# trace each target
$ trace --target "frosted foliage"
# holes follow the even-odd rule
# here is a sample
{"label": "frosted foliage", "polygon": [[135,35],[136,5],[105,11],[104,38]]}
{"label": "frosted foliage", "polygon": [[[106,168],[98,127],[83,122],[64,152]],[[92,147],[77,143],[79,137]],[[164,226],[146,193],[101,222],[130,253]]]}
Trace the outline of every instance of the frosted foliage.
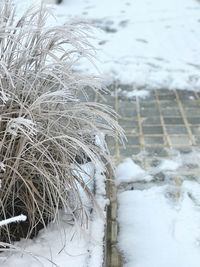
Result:
{"label": "frosted foliage", "polygon": [[[111,109],[102,104],[88,101],[88,93],[101,94],[102,90],[100,77],[86,75],[74,71],[77,62],[83,58],[93,61],[95,51],[89,41],[93,29],[84,22],[74,20],[62,25],[49,26],[48,20],[51,18],[46,7],[27,10],[20,18],[15,16],[15,8],[10,1],[0,1],[0,56],[1,60],[0,65],[0,141],[1,182],[0,199],[0,221],[23,213],[28,218],[23,228],[23,238],[31,235],[36,226],[45,226],[50,221],[57,219],[58,211],[63,208],[70,217],[73,222],[82,223],[88,219],[88,210],[84,205],[80,191],[84,191],[84,200],[86,196],[90,202],[94,203],[93,193],[82,177],[75,175],[73,167],[88,160],[96,164],[110,161],[108,150],[95,145],[95,136],[102,133],[112,135],[117,131],[121,137],[123,132],[115,121],[116,115]],[[8,227],[0,227],[0,237],[7,242],[17,239],[10,231],[11,223]],[[16,224],[15,233],[20,232],[20,224]]]}

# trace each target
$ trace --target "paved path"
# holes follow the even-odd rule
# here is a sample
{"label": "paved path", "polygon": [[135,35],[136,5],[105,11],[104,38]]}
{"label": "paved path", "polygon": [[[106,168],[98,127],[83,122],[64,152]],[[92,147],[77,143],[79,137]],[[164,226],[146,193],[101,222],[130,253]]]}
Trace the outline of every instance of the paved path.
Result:
{"label": "paved path", "polygon": [[[107,96],[107,103],[112,106],[120,114],[119,123],[124,128],[128,141],[126,145],[126,150],[117,140],[107,139],[113,156],[113,160],[117,163],[121,162],[125,158],[130,157],[145,170],[156,167],[162,159],[166,159],[170,157],[174,150],[179,151],[182,153],[187,153],[191,152],[193,148],[200,148],[200,93],[176,90],[171,91],[166,89],[149,91],[151,92],[145,99],[138,97],[127,98],[124,93],[134,90],[129,85],[116,84],[111,86],[112,96]],[[109,211],[109,243],[111,247],[109,267],[117,267],[121,266],[120,259],[117,250],[117,223],[116,219],[117,215],[117,199],[115,186],[111,186],[111,207]],[[186,167],[188,168],[183,169],[181,175],[186,179],[195,179],[200,172],[199,166],[191,164]],[[154,178],[154,183],[158,183],[166,182],[164,173],[160,172]],[[124,190],[130,189],[131,184],[123,184]],[[178,177],[172,177],[175,181]]]}
{"label": "paved path", "polygon": [[116,162],[126,157],[137,158],[138,153],[142,152],[146,152],[146,156],[141,163],[144,168],[147,168],[153,164],[155,164],[155,160],[169,156],[168,149],[175,149],[184,152],[190,152],[192,146],[197,147],[200,145],[200,93],[181,90],[158,90],[150,91],[150,95],[143,99],[139,97],[133,97],[131,100],[118,93],[120,87],[125,90],[131,90],[131,87],[120,84],[113,86],[113,96],[107,97],[107,103],[113,106],[120,116],[119,120],[119,124],[124,128],[128,141],[126,145],[126,150],[117,140],[108,140],[112,155],[113,155]]}

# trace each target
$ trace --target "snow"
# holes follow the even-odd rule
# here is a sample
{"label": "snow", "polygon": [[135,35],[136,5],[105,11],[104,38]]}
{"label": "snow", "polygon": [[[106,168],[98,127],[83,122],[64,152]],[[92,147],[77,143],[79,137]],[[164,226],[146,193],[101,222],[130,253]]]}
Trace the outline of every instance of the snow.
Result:
{"label": "snow", "polygon": [[[188,165],[195,165],[199,167],[200,167],[200,152],[199,150],[195,150],[190,153],[186,154],[181,154],[180,152],[174,151],[172,154],[171,158],[162,160],[157,168],[157,171],[173,172],[188,168]],[[174,156],[173,154],[174,152]]]}
{"label": "snow", "polygon": [[129,89],[129,91],[124,88],[123,89],[120,87],[110,94],[113,96],[117,93],[119,97],[122,97],[126,99],[131,100],[136,98],[141,99],[145,99],[149,97],[150,95],[150,91],[146,90],[141,90],[143,89],[137,90],[138,89],[134,87],[136,86],[132,86],[132,90]]}
{"label": "snow", "polygon": [[144,99],[150,95],[150,92],[146,90],[134,90],[129,92],[125,91],[124,90],[124,95],[125,97],[130,99],[136,97],[143,99]]}
{"label": "snow", "polygon": [[[54,266],[65,267],[66,265],[72,267],[102,267],[104,256],[104,246],[103,242],[104,238],[104,231],[106,216],[105,209],[109,201],[106,199],[105,184],[105,171],[104,167],[99,165],[95,167],[92,163],[87,163],[74,170],[74,174],[78,175],[78,171],[81,178],[89,184],[92,183],[95,190],[95,203],[96,209],[92,211],[90,216],[88,209],[88,216],[89,214],[88,222],[81,226],[79,222],[72,221],[70,226],[70,218],[64,211],[60,211],[60,215],[56,223],[50,223],[46,229],[41,230],[38,236],[31,240],[29,239],[25,240],[25,239],[15,243],[16,247],[17,247],[16,252],[5,252],[0,254],[0,267],[28,267],[26,266],[34,267],[50,267]],[[82,196],[86,208],[91,208],[91,204],[87,204],[86,196]],[[91,175],[94,175],[94,181],[91,182]],[[23,216],[17,219],[24,219]]]}
{"label": "snow", "polygon": [[[76,68],[82,71],[97,74],[101,73],[105,82],[110,83],[117,80],[122,84],[132,84],[134,90],[121,93],[127,98],[147,97],[150,89],[183,89],[200,91],[200,55],[199,51],[200,33],[200,2],[195,0],[102,0],[64,0],[60,6],[51,6],[56,15],[56,23],[63,23],[70,18],[81,18],[91,21],[97,28],[91,35],[95,36],[91,43],[98,48],[96,55],[98,60],[95,66],[84,61]],[[116,184],[141,182],[151,184],[149,189],[124,191],[119,194],[119,221],[120,225],[119,246],[123,252],[125,259],[124,267],[195,267],[199,267],[200,257],[199,249],[200,243],[200,218],[199,201],[200,193],[199,184],[194,181],[181,181],[179,185],[175,182],[167,185],[158,186],[152,182],[153,174],[160,172],[178,174],[181,169],[187,168],[187,164],[195,164],[199,166],[200,158],[200,153],[188,155],[176,155],[172,158],[162,161],[158,167],[148,172],[141,168],[131,159],[127,159],[116,168]],[[96,184],[96,198],[99,214],[93,212],[87,229],[83,231],[77,225],[71,226],[64,222],[66,216],[61,213],[59,229],[55,224],[49,225],[47,230],[43,230],[38,237],[33,240],[24,240],[17,244],[23,249],[26,248],[27,253],[23,254],[19,252],[8,257],[8,252],[0,254],[0,267],[28,267],[52,266],[51,260],[61,267],[67,266],[74,267],[98,267],[102,266],[105,214],[104,210],[107,203],[105,196],[104,173],[102,166],[98,166]],[[23,12],[30,3],[38,4],[40,1],[29,0],[25,2],[21,0],[14,0],[18,5],[18,14]],[[2,101],[7,102],[7,95],[1,95]],[[94,167],[87,166],[83,174],[87,176],[87,170]],[[97,136],[96,143],[101,145],[101,141]]]}
{"label": "snow", "polygon": [[199,23],[200,15],[199,16],[200,4],[195,0],[170,0],[166,1],[154,0],[137,0],[131,1],[115,0],[106,1],[90,0],[86,1],[82,0],[69,0],[64,2],[61,6],[57,7],[57,12],[61,18],[66,18],[66,15],[75,16],[81,16],[87,19],[93,20],[95,25],[99,27],[100,31],[96,33],[97,39],[94,43],[98,49],[97,58],[101,61],[96,64],[105,76],[126,83],[134,83],[136,87],[157,88],[163,87],[181,89],[187,88],[199,90],[200,80],[199,68],[200,66],[199,41],[200,31]]}
{"label": "snow", "polygon": [[[127,159],[118,166],[116,173],[116,180],[118,185],[124,181],[128,182],[132,181],[133,186],[130,190],[120,187],[120,191],[118,195],[119,210],[118,211],[118,220],[120,227],[118,242],[119,242],[119,248],[123,254],[124,260],[124,267],[186,267],[190,266],[194,267],[198,267],[200,262],[200,200],[200,189],[198,179],[194,180],[185,180],[184,174],[187,169],[189,164],[196,164],[199,169],[200,165],[199,160],[200,152],[195,149],[192,153],[182,154],[180,152],[172,151],[172,156],[168,159],[163,159],[158,166],[151,168],[147,171],[143,170],[135,163],[131,159]],[[151,176],[162,171],[167,177],[170,173],[172,179],[164,181],[161,185],[152,180],[148,183],[143,182],[143,186],[137,187],[137,180],[143,179],[144,174]],[[137,175],[141,175],[139,179]]]}
{"label": "snow", "polygon": [[129,182],[148,181],[149,181],[153,178],[149,175],[139,166],[130,158],[126,158],[122,163],[118,165],[115,171],[115,178],[116,176],[115,182],[118,186],[121,183]]}
{"label": "snow", "polygon": [[17,244],[26,253],[14,253],[10,256],[9,253],[2,253],[5,255],[1,255],[0,259],[6,255],[9,255],[4,263],[4,260],[0,261],[0,265],[3,267],[25,267],[29,266],[34,267],[39,267],[43,266],[48,267],[52,266],[52,261],[59,266],[64,267],[67,261],[68,266],[74,267],[75,266],[83,266],[86,261],[88,253],[87,250],[88,246],[87,243],[89,239],[89,235],[85,233],[81,233],[76,227],[71,226],[66,223],[61,221],[58,229],[58,226],[54,224],[49,225],[47,231],[43,230],[40,233],[38,237],[32,240],[23,240]]}
{"label": "snow", "polygon": [[[88,263],[87,267],[102,267],[104,263],[104,249],[105,231],[106,213],[105,209],[106,207],[109,203],[108,199],[106,198],[105,177],[105,167],[103,166],[99,163],[96,167],[95,191],[95,196],[97,208],[99,210],[99,214],[97,213],[93,213],[91,229],[90,240],[90,244],[89,248],[90,256],[88,259]],[[79,266],[78,264],[77,267]]]}
{"label": "snow", "polygon": [[160,170],[163,171],[174,171],[178,169],[182,164],[180,160],[178,159],[170,160],[172,159],[165,159],[167,160],[163,160],[159,167]]}
{"label": "snow", "polygon": [[88,162],[84,164],[79,164],[77,165],[71,164],[71,168],[73,169],[73,174],[80,178],[88,186],[91,191],[94,189],[94,180],[93,178],[95,174],[95,166],[93,162]]}
{"label": "snow", "polygon": [[26,221],[27,217],[24,215],[18,215],[20,216],[11,217],[13,218],[6,219],[2,221],[0,221],[0,227],[11,223],[14,223],[22,221]]}
{"label": "snow", "polygon": [[[199,51],[200,33],[200,3],[195,0],[170,0],[166,1],[154,0],[100,0],[64,0],[61,5],[50,5],[56,14],[56,20],[59,22],[64,22],[70,18],[81,18],[92,22],[98,29],[92,34],[95,39],[92,42],[97,49],[96,58],[97,58],[96,67],[91,64],[85,62],[79,68],[82,70],[97,73],[100,71],[103,76],[105,81],[110,82],[114,80],[120,80],[120,82],[125,84],[132,83],[136,89],[140,88],[153,89],[158,88],[200,90],[200,55]],[[32,0],[26,1],[26,5],[20,0],[15,0],[20,6],[20,11],[31,3],[37,3]]]}
{"label": "snow", "polygon": [[190,266],[195,267],[199,267],[200,257],[199,249],[200,231],[199,223],[200,221],[200,214],[199,209],[187,195],[190,191],[187,185],[192,187],[195,192],[200,193],[199,187],[197,183],[185,182],[183,190],[181,188],[182,198],[177,209],[175,204],[177,203],[171,204],[165,193],[169,190],[168,186],[157,187],[153,187],[147,190],[141,191],[137,190],[124,192],[119,195],[120,208],[119,209],[119,219],[121,227],[119,238],[120,247],[122,250],[126,258],[126,262],[123,267],[157,267],[186,267]]}
{"label": "snow", "polygon": [[105,151],[105,144],[106,146],[105,141],[105,133],[102,132],[95,135],[95,145],[102,149],[102,151]]}
{"label": "snow", "polygon": [[[91,162],[79,166],[78,168],[74,166],[74,170],[73,174],[78,176],[80,180],[84,181],[90,190],[94,193],[93,206],[91,204],[91,199],[89,199],[81,186],[77,185],[80,191],[81,197],[84,203],[84,209],[87,211],[88,221],[73,221],[72,217],[65,213],[65,211],[60,211],[60,215],[57,221],[48,225],[47,229],[42,230],[36,238],[24,240],[15,243],[16,248],[15,252],[11,251],[7,251],[0,254],[0,267],[28,267],[47,267],[54,266],[65,267],[66,265],[72,267],[102,267],[104,258],[104,241],[106,217],[105,210],[108,203],[105,190],[105,171],[104,167],[99,165],[98,159],[95,167]],[[20,131],[27,132],[34,136],[35,132],[35,124],[30,120],[21,117],[11,120],[8,129],[9,132],[15,135]],[[40,1],[29,1],[14,0],[17,4],[17,17],[20,17],[30,4],[39,5]],[[56,25],[68,20],[67,11],[63,19],[59,12],[56,17],[50,19],[48,23]],[[42,95],[40,98],[55,97],[68,94],[68,91],[59,91],[57,92]],[[96,144],[103,148],[104,141],[103,140],[104,136],[100,134],[96,139]],[[9,96],[2,92],[0,97],[4,104]],[[12,223],[16,219],[25,219],[22,217],[11,219],[7,222]],[[51,6],[54,10],[57,6]],[[62,11],[68,9],[66,6]],[[1,164],[2,170],[5,166]]]}

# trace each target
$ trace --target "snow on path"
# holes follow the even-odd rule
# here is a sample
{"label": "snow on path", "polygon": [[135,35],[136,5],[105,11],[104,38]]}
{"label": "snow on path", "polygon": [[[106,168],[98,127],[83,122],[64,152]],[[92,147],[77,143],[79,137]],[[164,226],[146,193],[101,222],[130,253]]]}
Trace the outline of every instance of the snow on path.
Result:
{"label": "snow on path", "polygon": [[142,191],[138,190],[132,191],[125,191],[119,195],[119,200],[120,204],[119,211],[119,220],[121,228],[119,238],[120,247],[125,257],[125,262],[124,267],[195,267],[199,267],[200,263],[200,208],[193,203],[188,194],[192,188],[200,195],[199,185],[194,182],[184,182],[180,204],[174,206],[167,197],[169,190],[168,186],[157,187],[153,187],[147,190]]}
{"label": "snow on path", "polygon": [[[100,0],[63,0],[62,4],[54,8],[57,15],[57,22],[63,22],[67,19],[77,17],[92,20],[100,30],[94,33],[94,45],[98,48],[97,59],[98,59],[97,66],[108,82],[117,79],[124,83],[133,83],[134,87],[157,88],[200,90],[200,2],[196,0]],[[83,69],[92,72],[97,71],[90,64],[84,63]],[[28,0],[26,5],[36,1]],[[19,4],[23,2],[20,0],[15,0]]]}
{"label": "snow on path", "polygon": [[[147,171],[142,169],[129,158],[117,168],[116,175],[116,180],[117,184],[127,182],[127,180],[124,173],[129,173],[129,177],[132,177],[133,186],[129,187],[131,189],[124,191],[121,186],[121,191],[118,195],[119,210],[118,211],[118,219],[120,227],[120,231],[118,240],[120,249],[124,257],[124,267],[200,267],[200,189],[199,185],[200,177],[195,180],[183,180],[182,173],[192,161],[200,166],[198,159],[200,155],[198,151],[190,154],[174,156],[171,160],[166,159],[160,162],[158,166]],[[141,190],[137,190],[137,186],[134,182],[142,181],[137,175],[139,172],[142,177],[158,173],[162,171],[168,178],[162,186],[152,182],[149,185],[144,178],[143,189],[140,185]],[[176,177],[177,181],[169,178],[171,177]],[[135,184],[136,188],[134,191]]]}

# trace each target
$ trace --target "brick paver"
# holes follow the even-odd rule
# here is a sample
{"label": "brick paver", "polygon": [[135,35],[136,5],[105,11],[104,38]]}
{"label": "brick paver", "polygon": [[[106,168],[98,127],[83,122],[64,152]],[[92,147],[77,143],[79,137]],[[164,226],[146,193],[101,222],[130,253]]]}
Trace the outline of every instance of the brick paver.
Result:
{"label": "brick paver", "polygon": [[118,120],[120,125],[124,128],[127,139],[126,148],[124,149],[122,144],[117,139],[113,140],[108,138],[109,146],[114,159],[117,163],[126,157],[130,157],[135,158],[139,152],[145,152],[146,156],[143,160],[143,164],[144,168],[149,159],[150,158],[159,158],[168,157],[170,149],[175,149],[182,152],[191,150],[191,148],[200,146],[200,95],[199,93],[182,90],[169,90],[165,89],[159,90],[154,90],[150,91],[150,95],[144,99],[138,97],[134,97],[130,99],[127,98],[121,93],[123,90],[130,91],[134,89],[129,85],[123,85],[117,83],[111,86],[112,96],[108,96],[108,104],[111,105],[120,116]]}
{"label": "brick paver", "polygon": [[[119,142],[118,138],[107,138],[108,143],[114,161],[118,163],[127,157],[131,157],[135,162],[148,171],[159,165],[161,160],[165,158],[169,158],[173,155],[174,151],[179,151],[182,153],[188,153],[200,147],[200,94],[194,92],[162,89],[162,90],[151,90],[149,96],[144,99],[140,97],[134,97],[130,99],[124,97],[124,92],[133,90],[133,86],[116,83],[110,87],[112,92],[112,96],[106,96],[107,104],[113,107],[120,116],[118,119],[119,124],[124,128],[127,139],[126,148]],[[122,266],[121,256],[117,248],[117,236],[118,232],[117,215],[117,189],[113,183],[110,183],[110,190],[109,194],[116,195],[114,199],[110,197],[110,203],[108,217],[108,229],[107,234],[108,244],[108,267],[118,267]],[[194,164],[187,164],[179,172],[179,177],[175,174],[171,173],[169,178],[162,172],[155,173],[152,183],[156,184],[169,183],[174,183],[178,185],[180,181],[180,176],[182,179],[195,180],[199,176],[200,168]],[[134,188],[142,189],[145,184],[137,183],[126,183],[119,186],[118,190],[128,190]]]}

